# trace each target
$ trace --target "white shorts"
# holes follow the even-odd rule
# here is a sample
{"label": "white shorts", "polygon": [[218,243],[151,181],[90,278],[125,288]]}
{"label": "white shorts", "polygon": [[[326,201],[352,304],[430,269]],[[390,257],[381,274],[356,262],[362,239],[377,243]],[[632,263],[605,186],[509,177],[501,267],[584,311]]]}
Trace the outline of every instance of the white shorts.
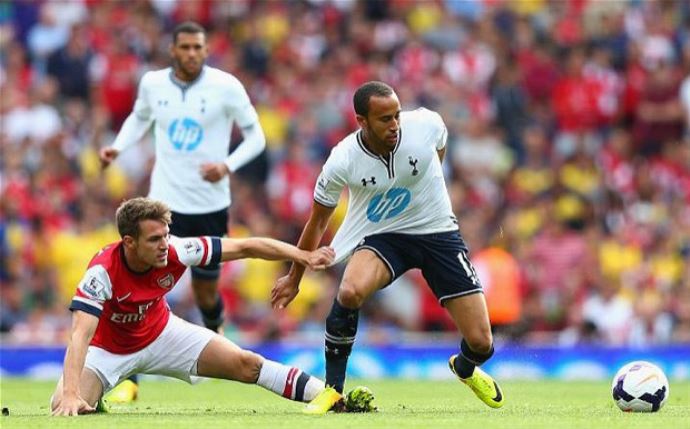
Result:
{"label": "white shorts", "polygon": [[95,372],[103,385],[103,394],[133,374],[152,374],[173,377],[191,383],[191,376],[197,375],[197,362],[200,354],[213,337],[217,334],[206,328],[189,323],[171,313],[168,323],[160,335],[150,344],[144,348],[132,354],[115,354],[94,346],[89,346],[84,366]]}

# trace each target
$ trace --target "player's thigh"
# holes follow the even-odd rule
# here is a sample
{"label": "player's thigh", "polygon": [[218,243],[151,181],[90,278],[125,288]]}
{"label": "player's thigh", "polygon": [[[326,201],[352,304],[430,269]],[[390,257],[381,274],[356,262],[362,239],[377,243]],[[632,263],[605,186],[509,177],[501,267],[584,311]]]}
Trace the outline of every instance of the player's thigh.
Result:
{"label": "player's thigh", "polygon": [[[89,405],[94,406],[101,397],[103,393],[104,387],[100,379],[95,372],[88,368],[84,368],[80,377],[79,386],[81,396]],[[62,398],[64,383],[63,377],[61,375],[51,399],[51,410],[55,408]]]}
{"label": "player's thigh", "polygon": [[137,363],[137,373],[161,375],[176,378],[191,383],[191,376],[197,374],[197,367],[199,359],[206,347],[217,334],[205,328],[188,322],[176,316],[171,314],[164,330],[153,342],[140,351],[142,357]]}
{"label": "player's thigh", "polygon": [[367,299],[370,295],[391,282],[392,278],[390,270],[378,254],[367,248],[356,250],[347,265],[341,282],[338,294],[339,301],[346,306],[351,303],[350,307],[359,307],[363,301]]}
{"label": "player's thigh", "polygon": [[480,292],[457,297],[445,300],[443,304],[450,314],[460,332],[465,339],[474,350],[482,352],[487,352],[492,343],[492,337],[488,311],[484,294]]}
{"label": "player's thigh", "polygon": [[257,380],[263,360],[261,356],[253,352],[241,348],[226,338],[219,335],[213,337],[201,353],[197,363],[197,375],[205,377],[233,380],[248,383],[253,383]]}

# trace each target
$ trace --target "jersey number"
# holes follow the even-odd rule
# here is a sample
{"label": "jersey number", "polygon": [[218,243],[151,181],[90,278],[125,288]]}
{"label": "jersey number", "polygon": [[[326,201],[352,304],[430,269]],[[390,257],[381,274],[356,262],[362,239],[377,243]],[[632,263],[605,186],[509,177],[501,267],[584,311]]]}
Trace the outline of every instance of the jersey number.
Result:
{"label": "jersey number", "polygon": [[479,285],[479,279],[477,274],[474,268],[468,258],[465,252],[459,252],[457,257],[465,272],[474,285]]}

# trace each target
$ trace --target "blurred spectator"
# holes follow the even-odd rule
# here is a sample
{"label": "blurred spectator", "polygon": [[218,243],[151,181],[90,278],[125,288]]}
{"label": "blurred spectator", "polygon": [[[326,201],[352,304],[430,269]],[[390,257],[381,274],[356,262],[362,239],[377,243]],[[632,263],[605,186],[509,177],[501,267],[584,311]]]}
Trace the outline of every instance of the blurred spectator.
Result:
{"label": "blurred spectator", "polygon": [[47,74],[58,80],[61,96],[68,98],[78,98],[84,101],[89,100],[90,91],[90,85],[89,72],[93,55],[89,46],[89,38],[86,29],[83,25],[76,25],[71,29],[69,38],[66,45],[55,52],[48,58],[47,65]]}

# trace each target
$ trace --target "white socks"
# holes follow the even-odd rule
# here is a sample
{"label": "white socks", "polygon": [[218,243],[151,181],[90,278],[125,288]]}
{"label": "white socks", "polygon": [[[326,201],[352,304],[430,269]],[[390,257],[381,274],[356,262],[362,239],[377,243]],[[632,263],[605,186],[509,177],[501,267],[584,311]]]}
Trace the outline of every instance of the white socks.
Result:
{"label": "white socks", "polygon": [[304,402],[309,402],[324,390],[325,386],[324,382],[296,368],[287,366],[267,359],[265,359],[262,365],[258,379],[257,384],[275,393],[292,400]]}

